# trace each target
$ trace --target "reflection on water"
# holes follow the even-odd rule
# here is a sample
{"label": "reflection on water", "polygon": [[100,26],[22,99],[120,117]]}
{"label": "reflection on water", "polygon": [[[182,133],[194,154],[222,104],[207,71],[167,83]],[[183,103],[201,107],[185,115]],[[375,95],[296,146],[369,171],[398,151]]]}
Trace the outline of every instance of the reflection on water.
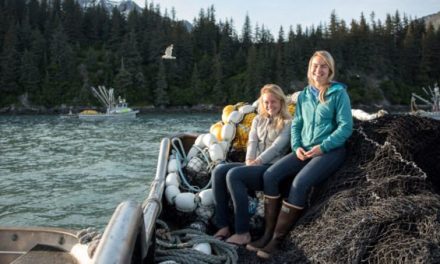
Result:
{"label": "reflection on water", "polygon": [[83,121],[76,119],[63,119],[56,116],[0,116],[0,226],[52,226],[78,229],[91,226],[102,229],[108,221],[119,202],[130,199],[140,202],[147,196],[150,181],[154,178],[160,140],[164,137],[178,132],[191,132],[206,133],[214,122],[219,119],[220,114],[142,114],[136,120],[118,121]]}

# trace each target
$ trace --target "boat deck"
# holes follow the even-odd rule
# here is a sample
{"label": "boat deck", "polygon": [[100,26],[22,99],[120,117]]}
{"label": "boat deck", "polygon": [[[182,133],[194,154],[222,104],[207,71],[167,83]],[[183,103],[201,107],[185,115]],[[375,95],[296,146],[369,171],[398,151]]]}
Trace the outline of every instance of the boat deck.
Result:
{"label": "boat deck", "polygon": [[10,264],[37,264],[41,263],[62,264],[76,264],[78,263],[74,257],[68,252],[62,251],[54,247],[41,245],[37,245],[25,254],[15,260]]}

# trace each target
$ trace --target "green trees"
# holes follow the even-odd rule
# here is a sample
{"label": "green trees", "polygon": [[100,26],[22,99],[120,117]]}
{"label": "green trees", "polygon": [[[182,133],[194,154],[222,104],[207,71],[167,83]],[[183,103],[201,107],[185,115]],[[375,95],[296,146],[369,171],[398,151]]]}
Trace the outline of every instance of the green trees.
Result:
{"label": "green trees", "polygon": [[[164,106],[206,104],[222,105],[239,101],[254,101],[261,86],[267,83],[277,83],[288,93],[304,88],[307,83],[306,72],[309,58],[316,49],[327,49],[335,57],[337,69],[336,80],[348,83],[353,102],[366,104],[387,102],[402,104],[408,103],[410,92],[420,92],[420,88],[440,81],[440,31],[432,26],[426,26],[421,20],[411,20],[398,12],[387,15],[384,21],[378,20],[373,13],[368,16],[361,14],[358,20],[346,21],[339,19],[335,11],[330,14],[328,24],[307,28],[298,25],[280,29],[275,38],[264,26],[252,25],[250,16],[246,16],[243,24],[237,33],[232,20],[217,21],[214,6],[200,11],[199,16],[194,19],[192,30],[185,21],[176,21],[176,11],[171,9],[171,16],[161,14],[160,6],[151,4],[139,13],[135,12],[126,17],[116,8],[109,13],[100,5],[82,9],[75,0],[13,0],[0,2],[0,107],[19,102],[19,97],[26,94],[33,105],[57,106],[63,104],[86,105],[95,103],[88,87],[102,85],[115,88],[116,95],[125,96],[130,103],[138,106],[147,105]],[[173,43],[175,60],[161,60],[164,50]]]}

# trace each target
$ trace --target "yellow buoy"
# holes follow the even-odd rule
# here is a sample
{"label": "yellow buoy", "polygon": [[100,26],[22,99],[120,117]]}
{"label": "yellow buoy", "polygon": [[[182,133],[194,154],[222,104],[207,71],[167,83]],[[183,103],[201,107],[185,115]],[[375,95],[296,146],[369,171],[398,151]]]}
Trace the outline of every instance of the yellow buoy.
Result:
{"label": "yellow buoy", "polygon": [[210,128],[210,133],[215,136],[218,141],[222,141],[223,140],[221,134],[222,129],[223,125],[223,122],[221,121],[216,122],[218,123],[213,124]]}
{"label": "yellow buoy", "polygon": [[246,114],[241,122],[237,125],[235,138],[232,142],[232,146],[235,150],[239,151],[247,149],[246,148],[250,130],[251,128],[252,122],[256,115],[256,113],[252,112],[247,114]]}
{"label": "yellow buoy", "polygon": [[223,123],[227,123],[228,122],[228,118],[231,112],[235,110],[235,109],[234,105],[228,105],[223,108],[222,117],[222,119]]}

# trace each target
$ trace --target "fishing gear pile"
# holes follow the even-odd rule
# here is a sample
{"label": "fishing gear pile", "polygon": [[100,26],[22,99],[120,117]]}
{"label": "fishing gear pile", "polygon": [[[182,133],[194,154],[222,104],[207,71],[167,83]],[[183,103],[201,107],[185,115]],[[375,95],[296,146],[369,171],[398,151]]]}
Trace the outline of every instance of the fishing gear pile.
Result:
{"label": "fishing gear pile", "polygon": [[[440,143],[440,122],[436,120],[408,115],[387,115],[374,121],[362,122],[355,122],[354,132],[347,144],[347,159],[342,168],[320,186],[314,189],[304,214],[291,231],[283,246],[283,250],[274,256],[270,263],[281,263],[294,260],[298,263],[440,263]],[[251,256],[245,261],[253,261]]]}

